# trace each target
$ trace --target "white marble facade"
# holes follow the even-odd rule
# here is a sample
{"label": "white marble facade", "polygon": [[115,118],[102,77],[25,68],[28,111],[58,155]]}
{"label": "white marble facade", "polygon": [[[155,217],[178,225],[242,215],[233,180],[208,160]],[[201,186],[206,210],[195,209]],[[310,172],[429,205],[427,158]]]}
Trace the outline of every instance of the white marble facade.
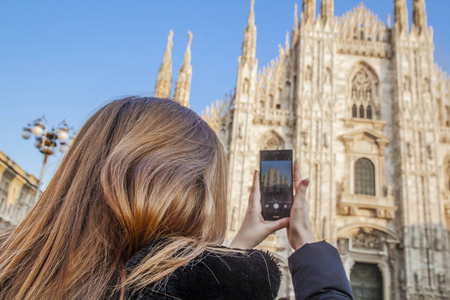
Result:
{"label": "white marble facade", "polygon": [[[449,231],[450,227],[450,126],[449,78],[434,62],[433,29],[428,27],[424,0],[413,0],[413,24],[409,27],[406,0],[393,0],[394,19],[384,22],[362,3],[341,17],[334,17],[334,0],[322,0],[320,14],[316,17],[316,0],[304,0],[301,14],[298,20],[296,6],[293,31],[286,36],[286,45],[269,65],[259,68],[255,55],[256,29],[252,0],[238,70],[238,78],[234,94],[206,109],[203,117],[217,132],[228,152],[230,168],[229,187],[229,223],[228,240],[233,237],[244,215],[254,170],[259,168],[259,149],[293,148],[300,163],[303,177],[309,177],[308,202],[314,232],[318,240],[323,239],[338,247],[349,278],[356,264],[368,266],[373,265],[382,278],[378,286],[384,299],[450,299]],[[286,265],[286,256],[290,251],[284,233],[280,232],[268,238],[260,247],[273,251],[280,260],[285,274],[279,297],[293,297]]]}

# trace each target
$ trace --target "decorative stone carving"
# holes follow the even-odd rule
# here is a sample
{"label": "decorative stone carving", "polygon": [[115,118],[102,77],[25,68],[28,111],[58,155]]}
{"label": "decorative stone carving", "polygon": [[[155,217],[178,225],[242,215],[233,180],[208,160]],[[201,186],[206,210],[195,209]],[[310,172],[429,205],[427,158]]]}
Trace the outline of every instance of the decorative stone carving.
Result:
{"label": "decorative stone carving", "polygon": [[418,292],[422,291],[422,282],[420,274],[416,271],[415,273],[414,271],[414,276],[415,288],[417,292]]}
{"label": "decorative stone carving", "polygon": [[323,146],[326,148],[328,148],[329,144],[329,138],[327,133],[324,133],[323,138]]}
{"label": "decorative stone carving", "polygon": [[283,149],[284,147],[284,141],[278,136],[274,133],[273,132],[269,132],[265,134],[265,135],[260,146],[260,149],[263,150],[272,150]]}
{"label": "decorative stone carving", "polygon": [[396,247],[397,245],[393,243],[389,243],[388,245],[389,263],[390,267],[393,268],[394,268],[397,257],[397,252]]}
{"label": "decorative stone carving", "polygon": [[438,251],[442,250],[442,239],[440,235],[440,230],[437,228],[435,228],[434,231],[434,242],[435,250],[439,250]]}
{"label": "decorative stone carving", "polygon": [[392,197],[392,192],[393,188],[392,183],[390,183],[387,185],[387,189],[386,196],[388,197]]}
{"label": "decorative stone carving", "polygon": [[391,46],[386,42],[389,35],[388,29],[384,23],[372,12],[361,3],[358,7],[337,20],[338,28],[338,52],[343,53],[380,57],[390,57],[392,53]]}
{"label": "decorative stone carving", "polygon": [[347,251],[348,253],[348,239],[342,239],[342,238],[338,240],[338,249],[340,254],[342,255],[346,253]]}
{"label": "decorative stone carving", "polygon": [[406,291],[406,277],[404,269],[403,271],[402,269],[399,273],[399,279],[400,285],[403,291]]}
{"label": "decorative stone carving", "polygon": [[407,143],[407,154],[410,158],[412,155],[411,145],[408,141]]}
{"label": "decorative stone carving", "polygon": [[312,70],[311,66],[308,65],[306,69],[306,76],[305,74],[306,81],[311,82],[312,80]]}
{"label": "decorative stone carving", "polygon": [[427,151],[429,159],[433,159],[433,153],[431,145],[427,145]]}
{"label": "decorative stone carving", "polygon": [[381,244],[381,238],[377,236],[373,235],[372,235],[361,230],[357,235],[353,237],[352,242],[352,246],[355,248],[368,249],[372,250],[376,249],[380,249],[382,245]]}
{"label": "decorative stone carving", "polygon": [[444,293],[445,292],[447,288],[446,281],[446,276],[444,272],[442,272],[437,274],[438,285],[438,289],[440,293]]}

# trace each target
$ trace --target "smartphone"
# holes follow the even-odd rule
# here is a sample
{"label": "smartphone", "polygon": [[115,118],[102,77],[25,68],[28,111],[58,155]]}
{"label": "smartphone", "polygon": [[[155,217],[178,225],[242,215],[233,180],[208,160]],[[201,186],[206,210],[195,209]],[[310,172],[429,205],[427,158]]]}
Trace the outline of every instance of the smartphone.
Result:
{"label": "smartphone", "polygon": [[293,201],[293,173],[294,151],[293,149],[288,149],[284,150],[260,150],[260,187],[261,193],[262,215],[264,220],[271,221],[289,217]]}

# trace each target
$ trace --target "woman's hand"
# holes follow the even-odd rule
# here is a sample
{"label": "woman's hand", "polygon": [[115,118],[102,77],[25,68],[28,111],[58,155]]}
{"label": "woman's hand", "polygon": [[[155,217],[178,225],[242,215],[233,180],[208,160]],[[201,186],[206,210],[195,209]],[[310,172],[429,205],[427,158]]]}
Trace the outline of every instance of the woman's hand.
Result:
{"label": "woman's hand", "polygon": [[277,221],[269,222],[264,221],[261,213],[262,209],[259,176],[259,172],[255,171],[253,180],[253,184],[249,200],[247,211],[240,229],[230,245],[233,248],[250,249],[262,242],[268,235],[284,227],[288,226],[289,218],[285,218]]}
{"label": "woman's hand", "polygon": [[294,202],[291,210],[290,219],[287,229],[287,233],[290,244],[294,250],[301,248],[304,244],[315,242],[315,238],[311,227],[308,210],[306,203],[306,191],[309,184],[309,179],[302,180],[299,168],[298,160],[294,162],[294,183],[295,191]]}

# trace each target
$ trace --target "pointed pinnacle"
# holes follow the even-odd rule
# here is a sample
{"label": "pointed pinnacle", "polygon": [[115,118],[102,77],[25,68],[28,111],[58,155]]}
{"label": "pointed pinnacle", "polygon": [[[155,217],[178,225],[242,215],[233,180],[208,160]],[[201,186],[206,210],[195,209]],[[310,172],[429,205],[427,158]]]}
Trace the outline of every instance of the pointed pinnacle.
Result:
{"label": "pointed pinnacle", "polygon": [[184,58],[184,60],[183,64],[186,68],[189,64],[190,66],[191,54],[191,44],[193,35],[192,35],[191,31],[188,31],[188,42]]}
{"label": "pointed pinnacle", "polygon": [[294,22],[293,29],[295,32],[298,28],[298,6],[299,5],[295,4],[294,15]]}
{"label": "pointed pinnacle", "polygon": [[254,10],[254,2],[256,1],[252,0],[251,0],[251,4],[250,11],[248,19],[248,24],[249,26],[253,26],[254,24],[255,19]]}
{"label": "pointed pinnacle", "polygon": [[173,43],[172,39],[174,34],[172,30],[171,29],[168,36],[168,40],[166,49],[163,60],[163,64],[165,61],[166,63],[170,61],[171,60],[172,50]]}
{"label": "pointed pinnacle", "polygon": [[285,48],[286,52],[288,52],[290,48],[289,43],[289,33],[287,30],[286,35],[285,44]]}

